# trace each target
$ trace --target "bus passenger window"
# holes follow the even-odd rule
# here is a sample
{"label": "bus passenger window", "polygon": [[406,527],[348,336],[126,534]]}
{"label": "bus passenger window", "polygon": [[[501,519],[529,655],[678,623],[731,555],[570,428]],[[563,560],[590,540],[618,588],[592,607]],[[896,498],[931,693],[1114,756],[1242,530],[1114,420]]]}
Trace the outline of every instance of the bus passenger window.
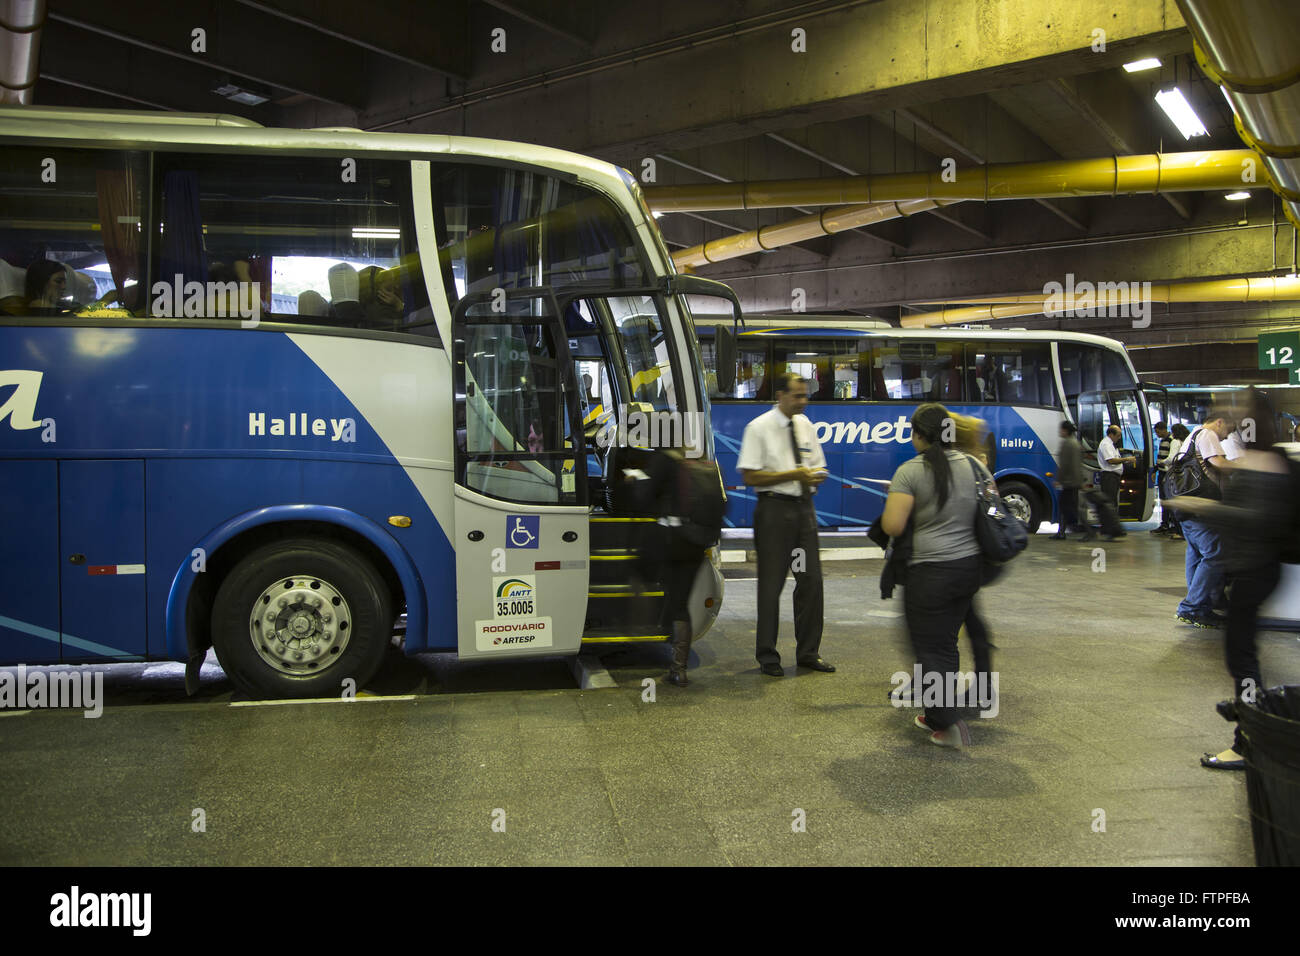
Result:
{"label": "bus passenger window", "polygon": [[909,401],[957,402],[962,400],[961,362],[962,346],[960,342],[908,339],[880,341],[873,352],[876,398]]}
{"label": "bus passenger window", "polygon": [[[0,206],[6,217],[0,237],[0,314],[19,316],[130,316],[142,310],[144,286],[140,282],[146,242],[142,241],[144,199],[148,177],[144,154],[120,151],[8,146],[0,154]],[[54,161],[58,180],[47,183],[34,179],[32,172]]]}
{"label": "bus passenger window", "polygon": [[[341,182],[335,160],[286,157],[160,154],[161,203],[156,280],[174,286],[177,275],[185,288],[155,302],[150,314],[160,318],[190,317],[288,322],[380,331],[401,331],[413,324],[419,334],[436,336],[415,241],[408,164],[381,160],[357,159],[355,181]],[[204,293],[194,297],[186,290],[197,282]]]}

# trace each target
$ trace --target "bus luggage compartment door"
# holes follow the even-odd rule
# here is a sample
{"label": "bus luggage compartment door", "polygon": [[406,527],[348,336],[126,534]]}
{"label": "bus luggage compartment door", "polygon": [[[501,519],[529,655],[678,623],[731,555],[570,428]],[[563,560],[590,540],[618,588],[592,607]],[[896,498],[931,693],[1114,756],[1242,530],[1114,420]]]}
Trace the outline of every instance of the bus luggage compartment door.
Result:
{"label": "bus luggage compartment door", "polygon": [[62,661],[67,662],[144,658],[146,651],[144,464],[141,460],[64,461],[59,463],[61,581]]}
{"label": "bus luggage compartment door", "polygon": [[0,564],[0,664],[16,663],[35,664],[59,663],[60,657],[58,571],[60,562],[57,529],[57,465],[56,461],[8,460],[0,463]]}

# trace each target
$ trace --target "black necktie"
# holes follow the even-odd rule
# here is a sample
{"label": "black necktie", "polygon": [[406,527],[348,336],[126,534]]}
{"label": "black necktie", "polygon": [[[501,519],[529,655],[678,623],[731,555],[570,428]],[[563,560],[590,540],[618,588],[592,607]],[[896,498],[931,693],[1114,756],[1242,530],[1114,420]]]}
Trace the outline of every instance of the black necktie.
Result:
{"label": "black necktie", "polygon": [[[800,450],[794,431],[794,422],[792,418],[788,424],[791,446],[794,456],[796,468],[802,465]],[[800,497],[808,497],[808,489],[801,484],[800,487]]]}

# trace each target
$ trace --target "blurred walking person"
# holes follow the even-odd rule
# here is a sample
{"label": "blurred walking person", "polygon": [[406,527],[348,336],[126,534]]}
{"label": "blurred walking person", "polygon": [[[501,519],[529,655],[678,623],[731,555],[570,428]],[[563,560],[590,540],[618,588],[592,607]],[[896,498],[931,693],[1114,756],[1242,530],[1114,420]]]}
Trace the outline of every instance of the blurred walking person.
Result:
{"label": "blurred walking person", "polygon": [[[1252,421],[1255,429],[1242,431],[1243,447],[1223,485],[1223,499],[1218,501],[1197,497],[1173,498],[1170,503],[1221,536],[1227,596],[1227,615],[1224,644],[1226,665],[1233,682],[1233,700],[1220,706],[1220,712],[1233,719],[1237,703],[1251,700],[1264,687],[1256,645],[1258,610],[1278,584],[1282,559],[1296,559],[1300,484],[1284,450],[1276,446],[1273,410],[1261,392],[1251,388],[1243,423]],[[1232,747],[1217,754],[1204,754],[1201,765],[1214,769],[1244,769],[1239,727]]]}
{"label": "blurred walking person", "polygon": [[896,469],[881,518],[881,529],[892,537],[901,536],[912,519],[912,553],[907,565],[904,592],[905,615],[912,646],[927,681],[942,681],[945,698],[939,706],[926,706],[924,716],[915,717],[916,725],[929,732],[931,743],[956,749],[970,745],[970,730],[957,713],[955,700],[947,693],[954,688],[959,667],[958,632],[980,587],[983,561],[974,526],[977,497],[975,475],[992,482],[988,470],[957,450],[954,418],[942,404],[927,403],[918,407],[912,418],[912,444],[919,454]]}

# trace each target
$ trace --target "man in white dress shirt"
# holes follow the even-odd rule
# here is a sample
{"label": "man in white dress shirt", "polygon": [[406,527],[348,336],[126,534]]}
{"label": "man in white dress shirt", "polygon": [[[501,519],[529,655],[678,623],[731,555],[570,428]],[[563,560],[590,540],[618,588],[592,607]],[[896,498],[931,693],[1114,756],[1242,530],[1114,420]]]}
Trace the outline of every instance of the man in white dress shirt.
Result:
{"label": "man in white dress shirt", "polygon": [[1137,462],[1135,456],[1120,456],[1115,443],[1120,439],[1121,431],[1118,426],[1112,425],[1107,429],[1106,436],[1098,443],[1097,456],[1100,472],[1099,484],[1102,492],[1119,514],[1119,495],[1123,465]]}
{"label": "man in white dress shirt", "polygon": [[806,382],[794,373],[784,373],[776,376],[776,405],[746,425],[737,465],[746,484],[758,490],[754,521],[755,545],[758,559],[756,656],[763,674],[775,677],[785,676],[776,647],[780,620],[780,599],[788,569],[793,571],[795,580],[794,603],[797,666],[829,674],[836,669],[818,656],[823,624],[823,590],[815,513],[811,496],[826,477],[825,459],[811,423],[802,412],[808,401]]}

